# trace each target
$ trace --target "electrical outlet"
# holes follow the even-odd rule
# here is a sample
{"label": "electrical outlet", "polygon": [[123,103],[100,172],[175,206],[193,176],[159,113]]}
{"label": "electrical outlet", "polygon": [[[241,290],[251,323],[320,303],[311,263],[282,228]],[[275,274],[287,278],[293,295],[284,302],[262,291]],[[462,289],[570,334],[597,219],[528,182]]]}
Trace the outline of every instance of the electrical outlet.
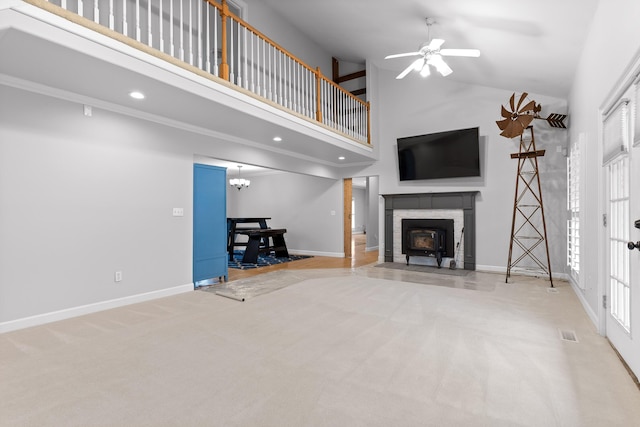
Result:
{"label": "electrical outlet", "polygon": [[184,209],[182,208],[173,208],[173,216],[176,217],[180,217],[184,216]]}
{"label": "electrical outlet", "polygon": [[114,275],[114,281],[117,282],[121,282],[122,280],[122,271],[116,271]]}

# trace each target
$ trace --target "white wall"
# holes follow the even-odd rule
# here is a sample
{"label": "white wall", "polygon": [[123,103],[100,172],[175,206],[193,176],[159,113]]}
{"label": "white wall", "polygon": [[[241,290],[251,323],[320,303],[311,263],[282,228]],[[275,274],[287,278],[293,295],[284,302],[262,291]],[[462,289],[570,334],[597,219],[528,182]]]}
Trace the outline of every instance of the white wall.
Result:
{"label": "white wall", "polygon": [[[372,112],[377,131],[373,136],[380,153],[380,161],[372,167],[359,171],[359,175],[379,175],[380,194],[464,191],[478,191],[476,216],[477,268],[506,269],[513,207],[517,161],[510,159],[510,153],[518,152],[518,141],[501,137],[495,121],[500,119],[500,106],[507,104],[512,92],[480,86],[472,86],[455,81],[455,75],[445,78],[433,74],[425,80],[413,74],[400,81],[396,80],[395,73],[368,67],[370,85],[375,85]],[[397,168],[396,138],[475,126],[480,128],[482,177],[478,178],[404,182],[399,182]],[[545,156],[540,159],[540,171],[546,215],[552,272],[564,274],[566,257],[566,157],[556,149],[565,149],[568,133],[563,130],[551,130],[545,122],[535,121],[537,149],[547,149]],[[566,102],[559,98],[530,94],[530,98],[543,105],[543,114],[549,111],[561,113],[566,112]],[[513,88],[519,93],[527,88]],[[382,225],[379,233],[384,237]],[[381,251],[384,244],[381,239]]]}
{"label": "white wall", "polygon": [[[585,138],[581,180],[584,184],[581,196],[581,267],[580,278],[585,287],[584,292],[576,289],[582,296],[593,319],[599,311],[604,279],[603,274],[604,268],[603,258],[605,254],[602,244],[604,240],[604,230],[602,226],[603,202],[603,182],[600,125],[602,116],[600,109],[634,60],[640,53],[640,27],[637,22],[637,18],[640,14],[640,3],[634,0],[601,0],[580,59],[569,99],[570,111],[570,137],[572,141],[577,141],[581,134]],[[640,215],[632,213],[634,219]]]}

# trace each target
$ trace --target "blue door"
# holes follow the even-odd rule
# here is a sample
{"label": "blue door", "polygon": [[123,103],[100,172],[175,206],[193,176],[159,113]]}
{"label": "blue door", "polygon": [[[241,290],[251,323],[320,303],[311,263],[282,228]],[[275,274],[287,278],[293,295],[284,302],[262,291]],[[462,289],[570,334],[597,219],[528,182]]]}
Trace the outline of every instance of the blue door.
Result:
{"label": "blue door", "polygon": [[226,201],[226,169],[218,167],[199,164],[194,164],[193,250],[193,280],[196,285],[201,281],[216,278],[228,279],[227,248]]}

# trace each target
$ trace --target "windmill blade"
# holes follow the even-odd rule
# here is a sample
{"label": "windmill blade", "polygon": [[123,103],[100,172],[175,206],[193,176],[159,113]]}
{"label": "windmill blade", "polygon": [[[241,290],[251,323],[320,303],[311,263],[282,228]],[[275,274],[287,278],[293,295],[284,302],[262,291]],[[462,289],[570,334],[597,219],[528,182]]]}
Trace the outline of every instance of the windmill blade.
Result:
{"label": "windmill blade", "polygon": [[511,121],[510,117],[499,121],[495,121],[498,126],[500,130],[505,130],[508,125]]}
{"label": "windmill blade", "polygon": [[440,39],[432,39],[428,46],[427,47],[428,50],[433,51],[438,50],[440,47],[445,41],[446,40]]}
{"label": "windmill blade", "polygon": [[406,53],[394,54],[386,56],[384,59],[390,59],[404,57],[420,55],[422,54],[419,52],[408,52]]}
{"label": "windmill blade", "polygon": [[441,49],[439,53],[443,56],[449,56],[470,57],[479,57],[481,52],[477,49]]}
{"label": "windmill blade", "polygon": [[520,114],[529,111],[533,111],[535,107],[535,101],[532,100],[523,107],[518,110],[518,114]]}
{"label": "windmill blade", "polygon": [[396,78],[397,79],[401,79],[403,78],[410,72],[421,64],[423,60],[423,58],[419,58],[413,62],[399,74]]}
{"label": "windmill blade", "polygon": [[516,111],[521,111],[520,108],[521,105],[525,100],[528,95],[528,93],[527,92],[523,92],[518,102],[516,109],[513,110]]}
{"label": "windmill blade", "polygon": [[511,119],[512,115],[512,113],[507,110],[506,109],[504,106],[501,106],[501,116],[506,119]]}

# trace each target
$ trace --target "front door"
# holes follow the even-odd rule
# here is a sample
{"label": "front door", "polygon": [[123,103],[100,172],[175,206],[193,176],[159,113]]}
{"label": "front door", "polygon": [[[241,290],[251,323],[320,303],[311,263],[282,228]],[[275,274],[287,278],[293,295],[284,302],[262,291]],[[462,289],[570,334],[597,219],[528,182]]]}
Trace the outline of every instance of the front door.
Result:
{"label": "front door", "polygon": [[634,139],[629,115],[633,109],[635,85],[630,88],[614,105],[603,120],[604,168],[603,172],[606,177],[606,238],[606,265],[605,300],[603,305],[606,309],[606,334],[611,343],[636,375],[640,378],[640,289],[640,250],[629,250],[627,246],[629,241],[640,241],[640,230],[633,227],[634,220],[640,217],[640,146],[632,144]]}

